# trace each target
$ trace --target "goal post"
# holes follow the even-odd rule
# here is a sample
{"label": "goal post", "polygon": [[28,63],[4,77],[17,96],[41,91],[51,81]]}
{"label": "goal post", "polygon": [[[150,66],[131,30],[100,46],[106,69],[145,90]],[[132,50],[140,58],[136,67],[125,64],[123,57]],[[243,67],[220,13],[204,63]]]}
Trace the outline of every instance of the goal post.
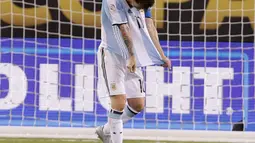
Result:
{"label": "goal post", "polygon": [[[254,67],[254,21],[255,7],[254,0],[234,1],[210,0],[203,2],[188,0],[157,0],[152,12],[159,34],[160,42],[165,53],[171,60],[173,66],[171,71],[160,67],[149,67],[143,68],[146,91],[146,106],[143,112],[139,114],[125,125],[125,139],[184,141],[250,142],[254,142],[255,128]],[[107,110],[109,106],[109,98],[100,87],[101,83],[98,79],[96,54],[100,43],[100,26],[101,0],[85,1],[69,0],[34,1],[30,0],[0,0],[0,7],[0,137],[56,138],[95,139],[94,128],[107,122]],[[233,126],[238,123],[244,124],[244,132],[232,132]]]}

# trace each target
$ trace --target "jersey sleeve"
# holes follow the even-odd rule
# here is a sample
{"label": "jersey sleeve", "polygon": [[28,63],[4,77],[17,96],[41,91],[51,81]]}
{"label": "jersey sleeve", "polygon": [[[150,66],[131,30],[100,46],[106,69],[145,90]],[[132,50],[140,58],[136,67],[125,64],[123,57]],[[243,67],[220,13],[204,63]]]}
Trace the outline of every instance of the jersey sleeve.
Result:
{"label": "jersey sleeve", "polygon": [[152,18],[152,14],[151,9],[150,7],[149,9],[145,10],[145,18]]}
{"label": "jersey sleeve", "polygon": [[127,16],[123,7],[121,3],[120,4],[120,0],[105,0],[104,8],[106,12],[106,13],[110,20],[112,24],[112,25],[121,24],[127,23]]}

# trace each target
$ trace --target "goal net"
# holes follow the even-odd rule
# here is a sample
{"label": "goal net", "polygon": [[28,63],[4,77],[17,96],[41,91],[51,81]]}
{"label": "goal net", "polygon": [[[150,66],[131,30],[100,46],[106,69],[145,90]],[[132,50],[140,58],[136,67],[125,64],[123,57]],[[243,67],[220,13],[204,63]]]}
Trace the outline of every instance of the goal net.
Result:
{"label": "goal net", "polygon": [[[165,53],[172,61],[173,69],[170,71],[161,67],[150,67],[144,68],[144,72],[146,91],[146,106],[144,111],[125,125],[125,139],[205,141],[246,142],[254,142],[255,128],[254,69],[254,34],[255,0],[242,1],[218,0],[195,1],[189,0],[157,0],[153,10],[153,18],[158,29],[160,41]],[[98,82],[96,53],[100,42],[101,35],[100,28],[101,0],[0,0],[0,7],[0,107],[0,136],[5,137],[93,138],[97,138],[94,134],[94,128],[107,122],[107,110],[109,106],[109,99],[100,88],[100,82]],[[237,124],[243,132],[232,132],[233,126]]]}

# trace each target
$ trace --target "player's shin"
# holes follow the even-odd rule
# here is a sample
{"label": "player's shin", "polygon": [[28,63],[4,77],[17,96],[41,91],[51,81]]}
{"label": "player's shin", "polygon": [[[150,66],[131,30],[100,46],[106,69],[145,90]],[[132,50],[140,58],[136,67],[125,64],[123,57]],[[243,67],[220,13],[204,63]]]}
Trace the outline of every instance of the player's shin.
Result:
{"label": "player's shin", "polygon": [[108,123],[110,127],[110,131],[111,135],[112,143],[122,143],[123,141],[123,122],[121,118],[121,117],[123,113],[124,112],[113,110],[111,110],[108,116],[109,118],[109,119]]}

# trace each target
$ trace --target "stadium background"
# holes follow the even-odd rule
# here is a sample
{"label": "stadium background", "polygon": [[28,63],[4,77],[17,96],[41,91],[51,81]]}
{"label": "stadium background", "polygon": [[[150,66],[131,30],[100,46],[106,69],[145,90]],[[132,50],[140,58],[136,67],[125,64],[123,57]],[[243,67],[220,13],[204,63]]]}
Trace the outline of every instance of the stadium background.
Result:
{"label": "stadium background", "polygon": [[[91,65],[95,65],[95,48],[99,44],[100,34],[100,1],[84,1],[82,4],[80,1],[64,0],[39,1],[29,0],[18,0],[14,1],[7,1],[1,4],[1,11],[0,15],[1,21],[1,52],[0,63],[11,63],[20,67],[24,72],[27,78],[27,92],[24,101],[12,109],[6,110],[3,101],[0,110],[0,115],[1,125],[26,126],[62,126],[91,127],[102,124],[106,121],[106,111],[98,102],[97,92],[93,91],[92,100],[95,101],[90,112],[75,111],[76,98],[74,86],[76,85],[75,81],[76,65],[80,65],[84,63]],[[221,18],[216,17],[216,0],[197,0],[193,1],[185,0],[181,0],[178,2],[169,0],[168,3],[161,1],[157,1],[157,12],[153,11],[154,15],[157,19],[159,29],[161,43],[166,52],[173,61],[173,67],[188,67],[192,71],[197,67],[208,67],[231,68],[235,71],[233,81],[223,80],[223,111],[221,115],[211,114],[205,114],[203,111],[204,106],[203,95],[204,89],[203,80],[190,77],[191,81],[190,86],[190,112],[185,114],[172,113],[171,109],[172,105],[172,98],[164,96],[164,109],[162,113],[142,113],[126,126],[134,128],[186,129],[219,130],[231,130],[231,125],[243,118],[243,114],[247,114],[247,130],[255,130],[254,73],[254,18],[254,1],[250,0],[245,2],[245,6],[248,10],[240,14],[241,11],[229,13],[229,11],[241,9],[238,1],[232,1],[231,7],[224,7],[230,3],[222,0],[220,4],[224,5],[219,13],[219,17],[223,17],[221,22],[216,20]],[[40,69],[43,64],[50,65],[58,65],[59,74],[58,93],[61,98],[70,98],[72,101],[70,109],[52,110],[46,110],[40,107],[40,84],[42,84],[40,77]],[[8,95],[9,87],[9,79],[0,71],[1,76],[0,81],[0,100],[3,100]],[[164,72],[164,83],[171,83],[173,78],[172,73]],[[231,116],[227,115],[226,111],[229,106],[235,111]],[[10,13],[10,4],[16,9],[16,13],[12,15]],[[93,88],[96,88],[96,77],[94,83]],[[70,49],[75,49],[79,52],[74,52]],[[167,47],[171,48],[170,54]],[[34,19],[35,15],[40,18]],[[35,3],[37,8],[35,13]],[[72,8],[69,7],[72,2]],[[204,15],[208,15],[206,19]]]}

